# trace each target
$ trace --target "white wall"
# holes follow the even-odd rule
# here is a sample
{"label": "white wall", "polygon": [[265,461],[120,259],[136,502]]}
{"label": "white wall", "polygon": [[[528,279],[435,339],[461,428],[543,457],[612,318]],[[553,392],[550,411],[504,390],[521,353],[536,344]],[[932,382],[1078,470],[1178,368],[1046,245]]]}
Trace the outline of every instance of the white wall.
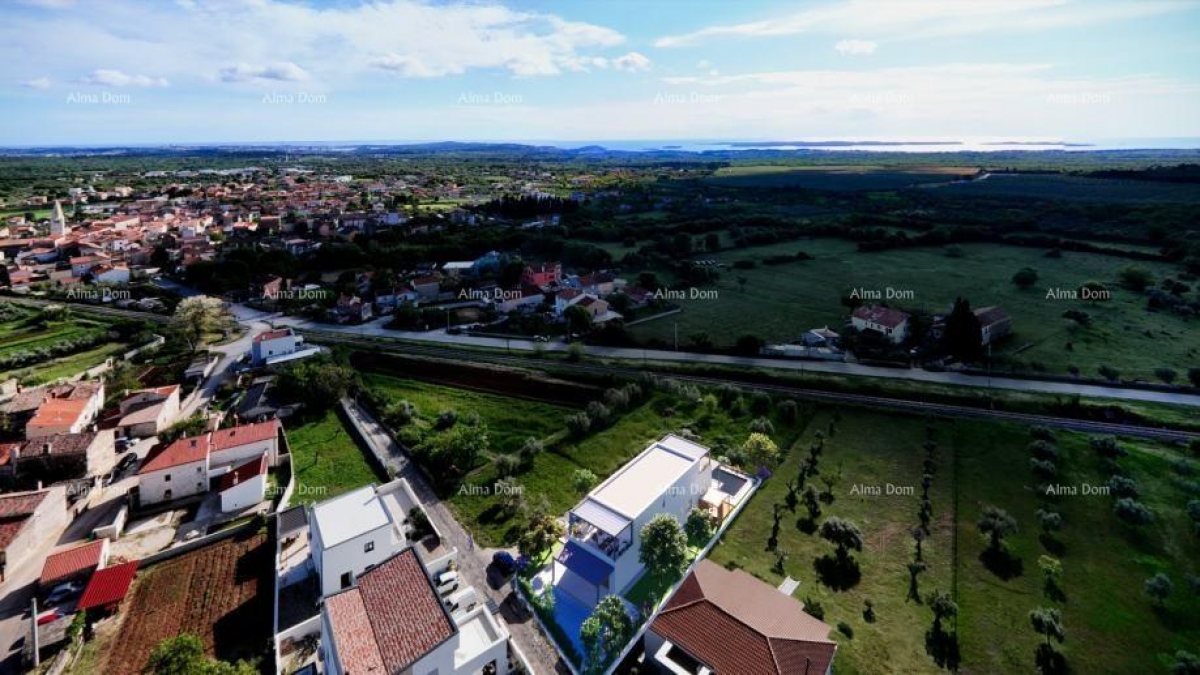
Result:
{"label": "white wall", "polygon": [[266,487],[266,474],[262,473],[242,482],[226,490],[220,494],[222,511],[227,512],[244,509],[259,503],[264,499]]}
{"label": "white wall", "polygon": [[260,457],[266,452],[268,459],[268,464],[275,467],[278,462],[278,440],[277,435],[268,440],[254,442],[235,447],[212,452],[210,456],[214,469],[230,465],[239,465],[246,461]]}
{"label": "white wall", "polygon": [[[314,534],[314,560],[320,575],[322,598],[342,590],[341,575],[350,571],[352,584],[370,566],[379,564],[399,551],[405,542],[397,540],[392,524],[388,524],[340,543],[330,548],[322,549],[318,536]],[[372,551],[364,550],[369,542],[375,543]],[[312,532],[317,533],[319,528],[313,527]]]}
{"label": "white wall", "polygon": [[675,484],[643,511],[633,522],[632,544],[626,552],[617,560],[612,577],[611,588],[612,592],[622,592],[636,580],[643,567],[639,560],[641,528],[657,515],[667,513],[674,515],[681,526],[685,525],[688,514],[697,505],[711,483],[711,469],[705,471],[701,468],[708,463],[702,460],[693,464],[688,470]]}
{"label": "white wall", "polygon": [[171,500],[202,493],[208,490],[207,460],[197,461],[139,475],[139,491],[141,503],[148,504],[166,501],[165,492],[171,490]]}

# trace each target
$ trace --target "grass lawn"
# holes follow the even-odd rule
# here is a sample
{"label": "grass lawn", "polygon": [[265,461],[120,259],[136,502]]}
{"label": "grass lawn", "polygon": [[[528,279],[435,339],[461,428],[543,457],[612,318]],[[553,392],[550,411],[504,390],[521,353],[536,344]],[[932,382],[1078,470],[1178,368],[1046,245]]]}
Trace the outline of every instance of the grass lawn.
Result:
{"label": "grass lawn", "polygon": [[287,432],[297,484],[292,504],[305,504],[326,499],[349,490],[381,480],[369,463],[362,450],[335,410],[329,410],[317,419],[308,420],[297,426],[288,428]]}
{"label": "grass lawn", "polygon": [[471,412],[477,413],[487,425],[491,451],[499,453],[510,453],[518,450],[528,437],[543,439],[563,428],[563,417],[573,411],[568,409],[544,403],[403,379],[376,373],[364,373],[364,378],[368,385],[381,389],[392,400],[407,400],[417,407],[420,419],[417,424],[423,436],[433,432],[433,426],[440,412],[451,409],[456,411],[461,418]]}
{"label": "grass lawn", "polygon": [[[666,319],[640,324],[630,330],[638,339],[658,339],[670,345],[677,322],[682,346],[694,335],[706,332],[716,345],[732,345],[740,335],[753,334],[769,341],[792,341],[808,329],[827,325],[839,331],[849,316],[839,299],[854,288],[912,290],[916,299],[892,303],[904,309],[945,312],[960,294],[975,306],[999,305],[1013,317],[1013,334],[995,348],[997,357],[1022,351],[1015,357],[1026,364],[1039,364],[1051,372],[1064,375],[1072,364],[1092,377],[1103,363],[1117,368],[1123,377],[1154,379],[1153,370],[1166,365],[1178,369],[1200,364],[1200,343],[1193,327],[1174,314],[1146,312],[1145,297],[1118,286],[1118,271],[1133,261],[1103,254],[1064,252],[1062,259],[1047,259],[1039,249],[989,244],[963,244],[964,258],[950,259],[940,249],[922,248],[860,253],[853,242],[822,239],[735,250],[713,256],[728,264],[805,250],[814,260],[742,270],[727,269],[715,285],[719,298],[679,300],[684,312]],[[1112,300],[1101,303],[1046,299],[1047,287],[1076,289],[1088,280],[1099,280],[1112,291]],[[1027,266],[1037,269],[1041,278],[1034,288],[1022,291],[1009,281],[1016,271]],[[1083,329],[1061,315],[1067,309],[1080,309],[1092,315],[1092,326]],[[1159,279],[1178,274],[1178,269],[1163,263],[1136,262]],[[748,280],[743,291],[737,281],[740,276]]]}
{"label": "grass lawn", "polygon": [[[1121,463],[1141,487],[1142,501],[1156,513],[1155,521],[1138,531],[1122,524],[1112,513],[1112,496],[1063,496],[1054,505],[1066,521],[1062,532],[1065,604],[1061,604],[1068,639],[1063,648],[1073,672],[1164,672],[1175,649],[1194,647],[1200,639],[1200,600],[1186,588],[1185,575],[1200,573],[1200,547],[1183,510],[1200,469],[1193,460],[1191,477],[1176,474],[1169,461],[1178,458],[1175,448],[1147,442],[1122,443],[1131,453]],[[1029,626],[1028,613],[1036,607],[1054,605],[1043,596],[1038,556],[1048,552],[1039,541],[1035,512],[1041,505],[1028,464],[1028,428],[983,421],[935,421],[938,464],[930,494],[933,505],[933,531],[922,547],[930,569],[920,576],[920,593],[956,589],[961,673],[1024,673],[1033,671],[1033,651],[1039,638]],[[839,673],[938,672],[924,648],[924,635],[933,622],[929,608],[907,600],[909,562],[914,550],[909,532],[917,522],[926,423],[919,418],[846,408],[819,461],[822,473],[842,468],[834,503],[822,506],[821,520],[834,515],[852,520],[863,530],[864,551],[855,555],[861,565],[861,581],[847,591],[834,591],[819,581],[813,561],[834,549],[828,542],[798,530],[794,515],[784,510],[778,544],[788,552],[784,573],[802,582],[794,597],[821,602],[828,625],[846,621],[854,630],[854,639],[832,632],[840,647],[835,668]],[[774,504],[784,501],[785,480],[794,474],[816,429],[828,432],[830,411],[820,411],[776,474],[764,484],[710,556],[715,562],[738,566],[774,585],[784,578],[773,569],[777,556],[766,550]],[[985,567],[980,558],[985,546],[976,525],[984,505],[1001,506],[1018,521],[1018,532],[1007,539],[1011,553],[1021,561],[1022,574],[1005,580]],[[1082,434],[1058,433],[1064,485],[1104,484],[1098,460]],[[1163,610],[1155,610],[1143,593],[1144,579],[1163,570],[1175,581],[1176,591]],[[914,485],[917,496],[852,494],[855,485],[890,485]],[[862,613],[866,597],[875,602],[876,622],[865,622]]]}

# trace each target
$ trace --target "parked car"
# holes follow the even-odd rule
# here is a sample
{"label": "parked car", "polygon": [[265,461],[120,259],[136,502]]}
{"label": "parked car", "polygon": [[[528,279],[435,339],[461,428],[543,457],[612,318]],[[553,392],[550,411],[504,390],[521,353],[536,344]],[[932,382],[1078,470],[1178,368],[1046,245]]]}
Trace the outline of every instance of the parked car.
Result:
{"label": "parked car", "polygon": [[77,594],[82,590],[82,586],[74,581],[69,583],[61,584],[53,588],[47,597],[46,603],[50,605],[56,605]]}
{"label": "parked car", "polygon": [[127,450],[132,440],[126,437],[116,438],[115,447],[118,452],[123,452]]}
{"label": "parked car", "polygon": [[512,575],[517,569],[516,561],[511,554],[505,551],[498,551],[493,554],[492,561],[493,565],[506,577]]}
{"label": "parked car", "polygon": [[123,456],[117,466],[117,472],[125,472],[139,461],[138,455],[134,452],[130,452]]}
{"label": "parked car", "polygon": [[64,617],[65,615],[59,608],[53,608],[40,614],[37,619],[37,626],[43,626],[52,623]]}

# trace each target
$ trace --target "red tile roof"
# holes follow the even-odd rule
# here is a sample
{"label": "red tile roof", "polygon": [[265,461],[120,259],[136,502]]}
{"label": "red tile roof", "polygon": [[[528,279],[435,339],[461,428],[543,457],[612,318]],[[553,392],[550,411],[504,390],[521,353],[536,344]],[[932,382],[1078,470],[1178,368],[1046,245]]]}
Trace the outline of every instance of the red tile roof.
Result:
{"label": "red tile roof", "polygon": [[265,453],[258,458],[247,462],[222,475],[218,480],[218,492],[223,492],[239,484],[257,476],[267,473],[267,458]]}
{"label": "red tile roof", "polygon": [[862,320],[892,328],[894,328],[898,326],[909,318],[908,314],[901,311],[886,307],[878,306],[860,306],[854,310],[853,316]]}
{"label": "red tile roof", "polygon": [[237,426],[214,431],[212,435],[212,448],[214,452],[235,448],[252,443],[276,438],[281,423],[276,419]]}
{"label": "red tile roof", "polygon": [[432,582],[411,546],[362,575],[356,587],[330,597],[325,602],[339,656],[346,671],[353,673],[380,672],[401,672],[454,635],[457,629],[438,597]]}
{"label": "red tile roof", "polygon": [[106,539],[99,540],[70,549],[49,555],[44,562],[40,580],[42,587],[46,587],[58,581],[73,577],[83,572],[101,567],[103,562],[102,557],[106,547]]}
{"label": "red tile roof", "polygon": [[42,403],[35,414],[27,424],[27,428],[35,428],[52,427],[64,425],[74,425],[80,418],[88,405],[88,400],[51,398]]}
{"label": "red tile roof", "polygon": [[277,329],[265,331],[255,336],[253,341],[257,343],[267,340],[272,340],[286,337],[292,334],[291,328],[283,328],[281,329]]}
{"label": "red tile roof", "polygon": [[209,437],[204,435],[180,439],[155,453],[149,455],[137,473],[142,475],[152,472],[203,460],[208,456],[210,445]]}
{"label": "red tile roof", "polygon": [[138,565],[138,561],[130,562],[99,570],[93,575],[83,593],[77,606],[77,610],[85,610],[117,603],[125,597],[133,581]]}
{"label": "red tile roof", "polygon": [[718,673],[738,673],[742,675],[779,675],[799,673],[824,674],[833,660],[836,644],[828,638],[829,626],[803,612],[801,603],[741,571],[729,571],[705,559],[688,576],[651,625],[651,629]]}

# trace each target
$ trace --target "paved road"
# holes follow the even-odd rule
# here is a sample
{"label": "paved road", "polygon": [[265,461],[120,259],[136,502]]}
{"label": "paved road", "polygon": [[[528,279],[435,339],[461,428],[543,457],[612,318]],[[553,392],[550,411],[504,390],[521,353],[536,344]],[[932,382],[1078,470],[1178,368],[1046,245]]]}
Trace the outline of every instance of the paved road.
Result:
{"label": "paved road", "polygon": [[533,617],[519,610],[519,601],[514,592],[507,584],[499,583],[494,574],[489,574],[488,568],[493,549],[483,549],[477,546],[449,509],[439,498],[422,473],[380,424],[359,406],[346,399],[341,403],[347,415],[368,441],[376,455],[395,475],[406,479],[426,509],[440,533],[445,545],[457,548],[460,571],[477,591],[484,593],[501,607],[500,617],[506,624],[513,640],[528,659],[534,673],[543,674],[569,672],[554,649],[542,634]]}
{"label": "paved road", "polygon": [[[773,369],[904,380],[928,383],[992,388],[999,389],[1162,403],[1200,407],[1200,395],[1166,391],[1116,387],[1079,383],[997,377],[989,378],[955,372],[936,372],[920,369],[892,368],[837,362],[775,359],[630,348],[587,346],[587,354],[604,358],[624,360],[635,363],[651,361]],[[276,325],[289,325],[299,330],[369,337],[382,337],[448,346],[473,346],[516,351],[565,351],[566,345],[560,342],[544,343],[522,340],[447,334],[444,329],[425,332],[392,330],[383,327],[387,319],[381,319],[359,326],[339,326],[279,315],[270,319]]]}
{"label": "paved road", "polygon": [[[586,349],[591,355],[634,362],[658,361],[773,369],[904,380],[938,384],[993,388],[999,389],[1135,401],[1151,402],[1200,407],[1200,395],[1168,391],[1106,386],[1093,384],[971,375],[954,372],[936,372],[917,369],[879,367],[853,363],[758,358],[645,349],[590,346]],[[300,330],[388,338],[413,342],[441,344],[447,346],[471,346],[522,351],[563,351],[567,346],[559,342],[540,343],[527,340],[495,338],[449,334],[442,329],[427,332],[384,329],[386,317],[358,326],[337,326],[279,314],[269,314],[234,305],[231,309],[240,320],[263,326],[265,321],[278,326],[291,326]],[[165,322],[166,316],[87,305],[78,305],[80,310],[120,316],[145,318]],[[21,299],[26,304],[48,304],[40,301]]]}

